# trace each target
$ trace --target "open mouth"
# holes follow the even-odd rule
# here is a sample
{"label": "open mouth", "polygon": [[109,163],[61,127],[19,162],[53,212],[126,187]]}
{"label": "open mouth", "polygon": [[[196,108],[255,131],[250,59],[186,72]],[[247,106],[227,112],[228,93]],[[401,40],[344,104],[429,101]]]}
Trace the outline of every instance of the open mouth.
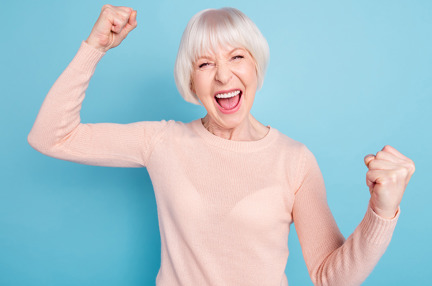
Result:
{"label": "open mouth", "polygon": [[218,105],[220,110],[225,113],[231,113],[237,111],[237,110],[240,105],[240,100],[242,95],[242,91],[240,90],[232,90],[232,91],[221,93],[219,93],[215,95],[215,99]]}

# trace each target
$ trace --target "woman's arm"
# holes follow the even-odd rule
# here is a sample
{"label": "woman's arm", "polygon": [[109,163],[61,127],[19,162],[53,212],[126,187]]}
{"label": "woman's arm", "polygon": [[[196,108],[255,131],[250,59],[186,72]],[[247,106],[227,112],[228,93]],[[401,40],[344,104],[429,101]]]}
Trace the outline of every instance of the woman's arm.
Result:
{"label": "woman's arm", "polygon": [[86,42],[82,42],[80,49],[74,58],[52,87],[45,99],[30,133],[28,139],[31,146],[42,153],[57,158],[92,165],[128,167],[136,167],[145,166],[147,158],[151,151],[153,144],[165,129],[167,122],[139,122],[126,125],[105,123],[95,124],[80,124],[80,111],[87,87],[98,63],[108,49],[117,46],[136,25],[136,12],[129,8],[123,7],[104,6],[100,16]]}
{"label": "woman's arm", "polygon": [[360,285],[367,277],[373,269],[385,251],[391,239],[399,214],[399,207],[393,219],[386,219],[376,214],[371,207],[371,202],[362,221],[350,237],[346,241],[339,230],[327,204],[325,188],[322,176],[317,163],[311,152],[305,148],[304,153],[300,186],[296,194],[293,209],[293,217],[296,229],[311,279],[315,285],[329,285],[333,286],[342,285],[346,286],[353,285]]}

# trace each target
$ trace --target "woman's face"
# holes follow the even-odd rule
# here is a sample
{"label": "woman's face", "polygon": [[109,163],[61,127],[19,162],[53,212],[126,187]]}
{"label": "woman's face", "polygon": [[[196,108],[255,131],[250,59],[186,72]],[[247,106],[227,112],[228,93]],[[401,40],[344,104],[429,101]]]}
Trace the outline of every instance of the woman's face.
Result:
{"label": "woman's face", "polygon": [[229,129],[237,127],[247,119],[253,103],[257,86],[257,77],[255,61],[249,52],[243,48],[234,48],[229,46],[221,48],[216,52],[208,53],[197,59],[193,66],[192,79],[192,89],[206,109],[211,120],[220,127]]}

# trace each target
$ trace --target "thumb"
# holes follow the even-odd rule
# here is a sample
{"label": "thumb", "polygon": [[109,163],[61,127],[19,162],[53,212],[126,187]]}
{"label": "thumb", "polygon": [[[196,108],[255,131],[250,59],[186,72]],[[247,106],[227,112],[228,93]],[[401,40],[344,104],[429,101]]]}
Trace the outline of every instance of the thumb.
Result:
{"label": "thumb", "polygon": [[128,23],[125,25],[124,30],[123,30],[126,35],[135,28],[137,27],[137,20],[136,22],[137,11],[135,10],[133,11],[132,11],[131,15],[130,15]]}

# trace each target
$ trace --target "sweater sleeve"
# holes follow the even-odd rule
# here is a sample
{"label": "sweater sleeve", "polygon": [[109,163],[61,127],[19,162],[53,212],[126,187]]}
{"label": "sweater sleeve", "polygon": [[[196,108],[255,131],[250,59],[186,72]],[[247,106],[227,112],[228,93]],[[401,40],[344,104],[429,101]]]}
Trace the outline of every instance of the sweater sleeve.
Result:
{"label": "sweater sleeve", "polygon": [[305,146],[302,167],[302,171],[300,186],[296,193],[293,209],[293,217],[304,257],[312,282],[316,285],[346,286],[353,285],[360,285],[371,272],[385,251],[391,239],[400,212],[399,209],[394,219],[384,219],[377,215],[369,205],[363,219],[351,235],[345,240],[336,224],[328,206],[323,178],[315,158]]}
{"label": "sweater sleeve", "polygon": [[83,41],[76,55],[51,88],[44,101],[33,126],[28,136],[28,142],[36,150],[46,155],[56,158],[90,165],[120,167],[141,167],[145,166],[155,143],[162,136],[169,122],[164,121],[156,122],[151,121],[126,124],[103,123],[93,124],[86,124],[80,123],[80,112],[85,93],[98,62],[105,54],[95,49]]}

